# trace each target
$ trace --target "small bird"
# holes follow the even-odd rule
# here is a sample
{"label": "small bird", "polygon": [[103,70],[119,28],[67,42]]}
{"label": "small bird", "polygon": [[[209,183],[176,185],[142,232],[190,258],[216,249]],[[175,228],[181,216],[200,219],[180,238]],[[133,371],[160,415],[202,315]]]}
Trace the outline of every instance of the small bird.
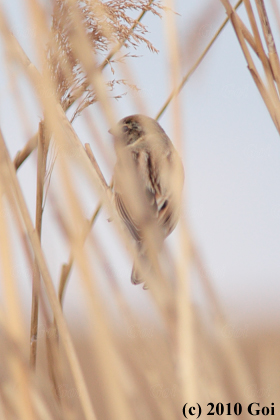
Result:
{"label": "small bird", "polygon": [[[114,143],[117,159],[113,174],[114,188],[114,198],[117,211],[121,218],[125,223],[131,235],[137,243],[141,265],[150,271],[151,267],[147,254],[147,234],[151,234],[158,253],[164,240],[174,229],[179,219],[181,198],[184,179],[184,172],[181,160],[171,141],[157,121],[147,116],[136,114],[124,118],[113,128],[109,132],[114,136]],[[144,282],[143,274],[144,270],[138,270],[134,262],[131,277],[132,284],[138,284]]]}

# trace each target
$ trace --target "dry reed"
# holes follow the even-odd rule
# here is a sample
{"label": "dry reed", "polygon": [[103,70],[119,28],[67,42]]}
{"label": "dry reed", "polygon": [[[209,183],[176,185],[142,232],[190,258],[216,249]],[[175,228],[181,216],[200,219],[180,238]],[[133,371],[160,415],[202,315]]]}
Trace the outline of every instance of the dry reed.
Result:
{"label": "dry reed", "polygon": [[[36,419],[169,419],[183,418],[182,409],[186,402],[234,401],[241,392],[243,401],[258,399],[256,389],[251,389],[250,398],[243,392],[255,383],[259,371],[250,368],[246,355],[232,336],[222,333],[226,321],[208,275],[190,232],[185,210],[179,223],[178,258],[167,257],[174,274],[171,282],[162,264],[157,261],[158,269],[149,291],[149,303],[157,321],[146,324],[142,314],[133,309],[118,282],[105,249],[91,229],[103,204],[113,221],[111,225],[118,239],[117,247],[123,247],[131,257],[137,258],[137,253],[114,208],[111,190],[89,145],[84,147],[71,123],[93,103],[98,102],[103,117],[109,127],[116,123],[116,108],[108,96],[117,84],[127,85],[124,79],[115,79],[114,71],[120,61],[127,67],[124,73],[131,74],[128,59],[142,42],[152,52],[158,52],[148,39],[147,28],[141,21],[145,14],[164,15],[166,40],[170,66],[169,70],[171,94],[157,115],[156,120],[171,105],[173,128],[173,138],[178,150],[183,151],[182,130],[183,109],[179,93],[202,61],[227,23],[231,22],[247,62],[248,68],[278,131],[280,127],[279,99],[280,79],[279,59],[264,2],[256,0],[258,17],[254,15],[251,0],[238,1],[234,9],[227,0],[221,0],[228,15],[199,58],[185,76],[181,79],[179,44],[174,13],[169,10],[175,8],[174,2],[114,0],[108,1],[53,0],[52,13],[40,0],[25,0],[25,6],[37,32],[33,38],[38,69],[29,59],[10,29],[9,20],[2,9],[0,15],[1,40],[4,46],[7,67],[18,64],[18,77],[24,75],[37,96],[43,117],[38,123],[38,131],[12,161],[7,146],[9,140],[0,131],[0,253],[1,283],[4,304],[0,311],[0,417],[4,419],[17,418],[29,420]],[[46,199],[52,207],[53,216],[52,222],[58,237],[64,237],[69,253],[68,263],[61,262],[61,272],[57,292],[51,271],[52,263],[40,238],[44,224],[44,204]],[[82,331],[73,331],[63,311],[62,302],[67,296],[66,286],[74,263],[77,269],[76,279],[82,294],[82,305],[91,324]],[[30,266],[32,291],[30,339],[27,332],[14,269],[17,259],[22,259]],[[23,164],[28,165],[37,146],[36,208],[34,225],[28,209],[29,204],[20,186],[18,168]],[[212,327],[210,334],[200,314],[193,305],[191,289],[191,267],[197,272],[207,300]],[[90,219],[86,219],[76,182],[88,183],[91,193],[99,202]],[[58,185],[53,197],[46,196],[47,184],[53,182],[48,171],[49,160]],[[252,28],[247,28],[236,12],[243,2]],[[260,76],[254,60],[260,60],[264,71],[264,80]],[[39,334],[39,316],[46,327],[43,336]],[[73,117],[70,122],[65,112],[74,106]],[[90,260],[93,254],[101,262],[99,267]],[[107,65],[111,67],[111,79],[104,73]],[[50,158],[50,147],[55,148],[55,159]],[[19,252],[13,249],[13,241],[18,242]],[[136,101],[139,110],[146,105]],[[94,138],[94,129],[88,124]],[[139,12],[138,18],[131,17]],[[25,109],[22,102],[19,109]],[[107,291],[104,297],[103,285]]]}

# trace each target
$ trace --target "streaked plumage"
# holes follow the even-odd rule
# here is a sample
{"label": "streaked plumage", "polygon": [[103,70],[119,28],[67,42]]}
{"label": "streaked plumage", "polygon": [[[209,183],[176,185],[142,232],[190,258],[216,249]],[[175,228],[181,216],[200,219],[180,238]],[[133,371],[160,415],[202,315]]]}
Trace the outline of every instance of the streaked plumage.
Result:
{"label": "streaked plumage", "polygon": [[[133,115],[122,119],[110,132],[113,134],[117,160],[114,171],[114,194],[117,211],[125,223],[138,246],[141,259],[145,257],[145,244],[144,231],[146,226],[155,227],[157,248],[160,249],[164,239],[172,232],[178,221],[180,210],[180,197],[183,185],[183,167],[177,152],[169,138],[159,124],[153,119],[143,115]],[[139,273],[133,268],[131,279],[135,285],[144,281]]]}

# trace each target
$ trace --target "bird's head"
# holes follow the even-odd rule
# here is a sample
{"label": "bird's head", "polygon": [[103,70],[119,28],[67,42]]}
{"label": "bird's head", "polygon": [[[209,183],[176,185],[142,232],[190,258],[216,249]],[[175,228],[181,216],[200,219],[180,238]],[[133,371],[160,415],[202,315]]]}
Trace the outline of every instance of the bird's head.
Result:
{"label": "bird's head", "polygon": [[157,131],[160,127],[156,121],[146,116],[137,114],[123,118],[114,128],[108,131],[113,135],[115,140],[122,146],[126,146],[130,145],[134,143],[141,137],[148,133],[151,134]]}

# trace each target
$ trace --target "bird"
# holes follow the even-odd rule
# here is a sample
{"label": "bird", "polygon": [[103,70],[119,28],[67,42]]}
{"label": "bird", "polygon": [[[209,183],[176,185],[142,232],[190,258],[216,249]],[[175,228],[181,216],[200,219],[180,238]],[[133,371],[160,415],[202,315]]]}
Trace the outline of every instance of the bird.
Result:
{"label": "bird", "polygon": [[[109,131],[113,136],[116,159],[113,176],[113,196],[117,212],[127,227],[133,239],[136,243],[139,257],[138,263],[134,262],[131,277],[131,281],[134,285],[145,282],[145,272],[151,272],[151,264],[148,257],[147,235],[152,236],[157,252],[161,250],[164,240],[174,229],[180,217],[181,197],[184,180],[184,172],[183,165],[178,153],[170,139],[157,121],[145,115],[135,114],[123,118]],[[139,271],[139,260],[143,269]]]}

